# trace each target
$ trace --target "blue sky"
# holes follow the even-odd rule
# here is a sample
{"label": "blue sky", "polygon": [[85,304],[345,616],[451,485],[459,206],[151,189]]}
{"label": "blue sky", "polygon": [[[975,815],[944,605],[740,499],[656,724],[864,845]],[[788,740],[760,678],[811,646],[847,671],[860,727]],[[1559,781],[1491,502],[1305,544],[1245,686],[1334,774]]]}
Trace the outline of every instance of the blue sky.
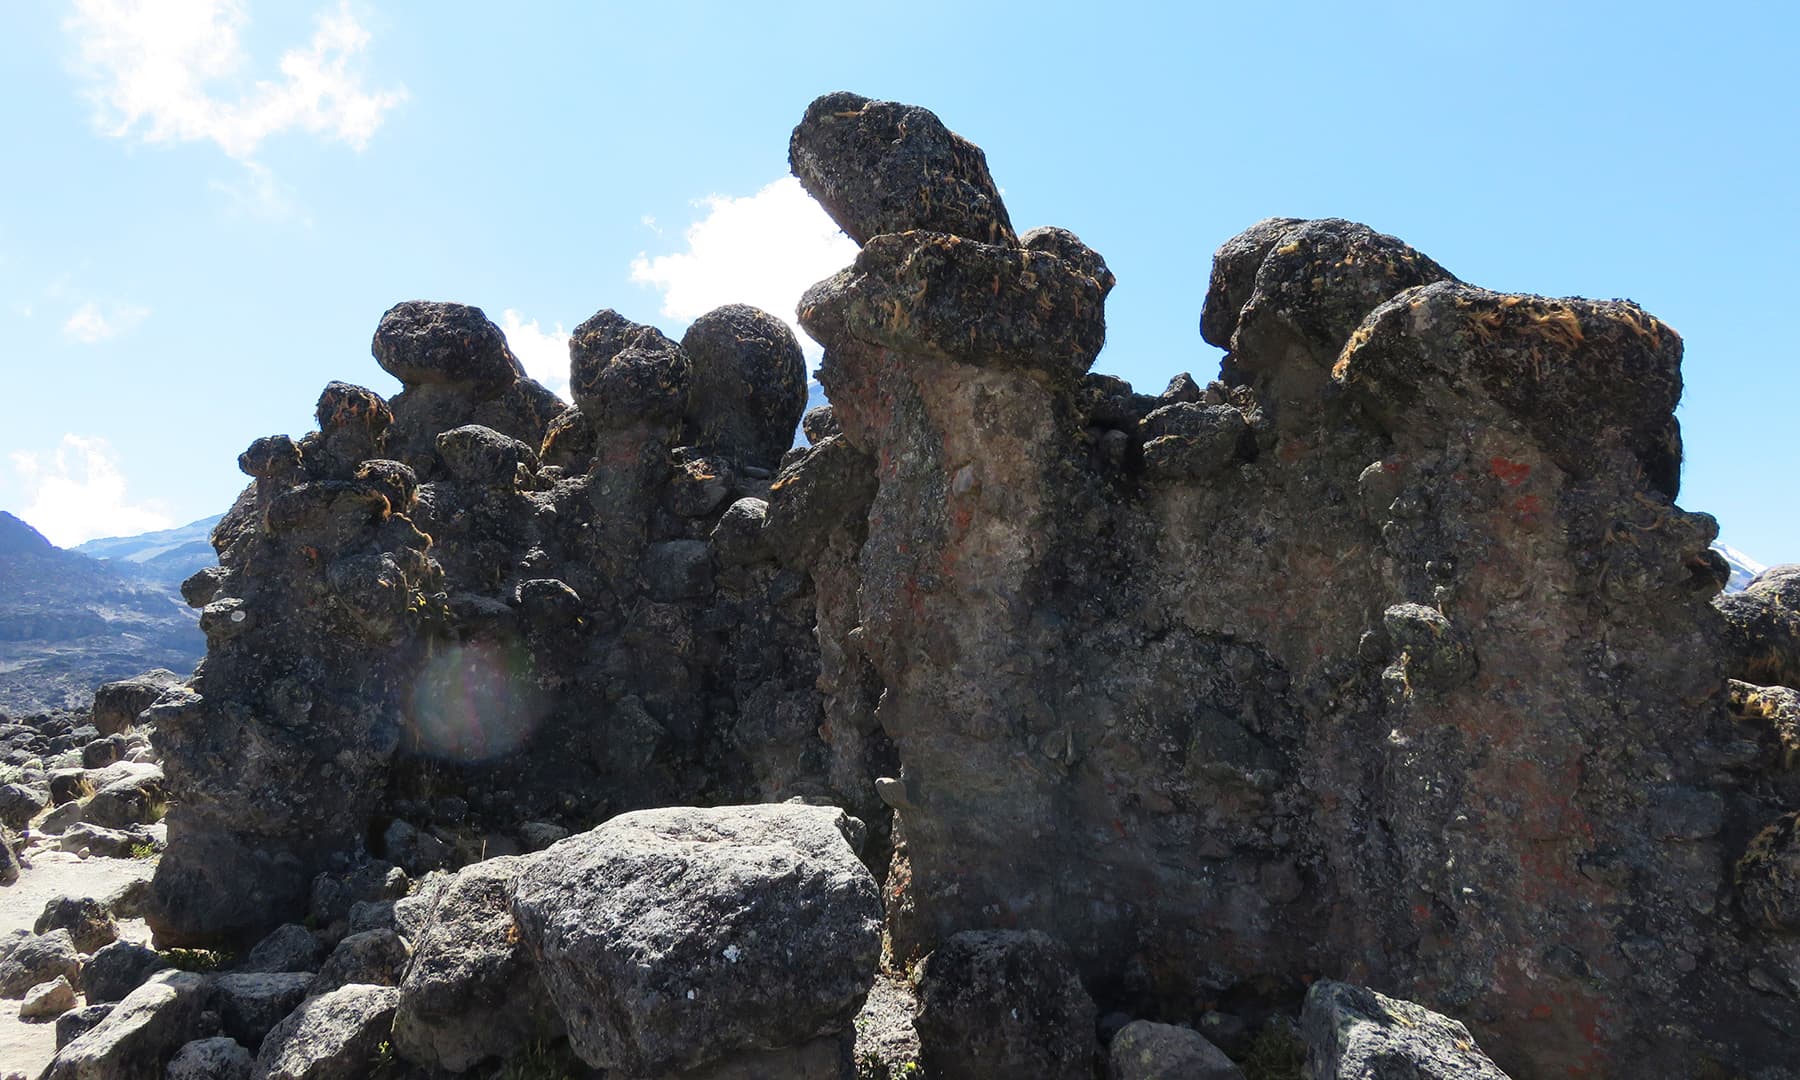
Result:
{"label": "blue sky", "polygon": [[564,375],[558,334],[605,306],[674,331],[714,304],[743,299],[789,316],[800,287],[848,261],[848,246],[784,177],[787,135],[812,96],[839,87],[925,105],[984,147],[1018,226],[1066,225],[1104,254],[1121,281],[1109,303],[1109,343],[1096,366],[1155,391],[1175,372],[1216,373],[1217,355],[1196,333],[1212,250],[1247,224],[1268,215],[1351,217],[1406,239],[1466,280],[1496,289],[1635,299],[1682,332],[1687,342],[1683,506],[1716,514],[1728,542],[1765,562],[1800,560],[1800,454],[1793,427],[1800,375],[1789,319],[1797,292],[1800,20],[1787,5],[1439,4],[909,5],[549,4],[80,0],[0,11],[0,140],[9,157],[0,179],[0,503],[63,542],[187,521],[225,508],[243,481],[234,456],[261,434],[307,431],[316,394],[331,378],[398,390],[367,353],[381,311],[404,298],[474,302],[505,326],[528,366],[551,382]]}

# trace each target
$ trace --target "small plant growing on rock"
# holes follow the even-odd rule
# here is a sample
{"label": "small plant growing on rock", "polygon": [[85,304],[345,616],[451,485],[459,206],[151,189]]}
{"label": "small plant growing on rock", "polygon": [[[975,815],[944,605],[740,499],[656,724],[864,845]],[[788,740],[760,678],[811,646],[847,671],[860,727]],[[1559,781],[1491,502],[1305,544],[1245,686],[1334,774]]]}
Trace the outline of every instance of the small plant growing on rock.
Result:
{"label": "small plant growing on rock", "polygon": [[161,951],[157,954],[173,968],[189,972],[210,973],[230,966],[235,958],[230,952],[193,948],[173,948]]}
{"label": "small plant growing on rock", "polygon": [[158,853],[156,846],[149,842],[139,842],[131,845],[127,852],[130,858],[140,860],[147,860],[154,859]]}

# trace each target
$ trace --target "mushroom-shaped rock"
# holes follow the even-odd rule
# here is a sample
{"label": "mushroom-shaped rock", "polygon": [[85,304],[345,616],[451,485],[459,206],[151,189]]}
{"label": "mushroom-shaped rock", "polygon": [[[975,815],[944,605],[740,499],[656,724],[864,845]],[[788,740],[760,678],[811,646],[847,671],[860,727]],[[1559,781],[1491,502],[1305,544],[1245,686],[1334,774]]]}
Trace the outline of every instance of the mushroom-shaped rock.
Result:
{"label": "mushroom-shaped rock", "polygon": [[495,393],[523,376],[523,370],[507,344],[504,334],[479,308],[456,303],[409,301],[392,306],[381,318],[372,342],[372,352],[379,365],[409,388],[434,383],[462,386],[484,394]]}
{"label": "mushroom-shaped rock", "polygon": [[1103,283],[1048,251],[984,243],[945,233],[912,232],[884,235],[866,244],[850,270],[814,285],[802,298],[799,314],[803,327],[830,350],[842,344],[844,334],[861,342],[983,366],[1008,366],[1041,370],[1073,381],[1085,373],[1105,341]]}
{"label": "mushroom-shaped rock", "polygon": [[924,108],[838,91],[814,99],[790,137],[789,165],[803,186],[859,245],[878,235],[922,228],[991,243],[1017,245],[1017,239],[981,148],[947,128],[936,115]]}
{"label": "mushroom-shaped rock", "polygon": [[685,410],[689,389],[689,361],[683,349],[654,328],[631,322],[613,310],[603,310],[577,326],[570,336],[571,389],[577,405],[598,433],[644,424],[668,427],[678,422]]}
{"label": "mushroom-shaped rock", "polygon": [[838,809],[789,804],[700,808],[681,807],[628,813],[552,846],[521,873],[511,894],[513,911],[578,1055],[592,1065],[632,1075],[654,1075],[703,1065],[746,1052],[790,1047],[845,1030],[861,1006],[874,977],[880,948],[881,902],[874,882],[849,843],[856,824]]}
{"label": "mushroom-shaped rock", "polygon": [[1381,1080],[1404,1077],[1410,1080],[1507,1080],[1507,1075],[1480,1050],[1465,1025],[1408,1001],[1391,998],[1365,988],[1323,979],[1309,988],[1301,1015],[1302,1034],[1307,1047],[1307,1075],[1318,1080]]}
{"label": "mushroom-shaped rock", "polygon": [[[1397,294],[1368,312],[1337,359],[1333,375],[1391,428],[1449,429],[1470,414],[1486,418],[1498,411],[1526,429],[1568,473],[1580,479],[1614,468],[1639,469],[1645,486],[1673,498],[1679,483],[1680,439],[1672,414],[1681,396],[1681,339],[1673,330],[1632,303],[1500,294],[1450,280]],[[1388,253],[1398,266],[1410,267],[1401,254]]]}
{"label": "mushroom-shaped rock", "polygon": [[739,463],[772,469],[793,442],[793,433],[805,407],[807,373],[801,349],[787,323],[760,309],[734,303],[708,312],[691,323],[680,344],[690,364],[690,389],[681,443],[724,455]]}
{"label": "mushroom-shaped rock", "polygon": [[965,931],[952,936],[925,958],[916,978],[919,1008],[916,1018],[924,1067],[941,1080],[1089,1080],[1098,1048],[1095,1037],[1096,1009],[1081,981],[1071,954],[1059,941],[1039,931]]}
{"label": "mushroom-shaped rock", "polygon": [[1226,242],[1215,253],[1208,291],[1203,304],[1201,331],[1204,340],[1220,348],[1229,349],[1243,307],[1253,294],[1258,271],[1267,255],[1289,232],[1305,222],[1300,218],[1269,218],[1258,222]]}
{"label": "mushroom-shaped rock", "polygon": [[532,956],[520,937],[509,903],[509,890],[524,861],[518,857],[498,857],[463,868],[437,891],[430,915],[415,940],[413,958],[400,985],[400,999],[394,1023],[394,1046],[403,1057],[429,1068],[460,1072],[485,1059],[507,1057],[533,1042],[556,1037],[564,1030],[560,1016],[548,1004]]}
{"label": "mushroom-shaped rock", "polygon": [[288,435],[274,435],[256,439],[238,458],[238,466],[242,472],[259,480],[268,479],[279,483],[299,479],[302,460],[301,450]]}

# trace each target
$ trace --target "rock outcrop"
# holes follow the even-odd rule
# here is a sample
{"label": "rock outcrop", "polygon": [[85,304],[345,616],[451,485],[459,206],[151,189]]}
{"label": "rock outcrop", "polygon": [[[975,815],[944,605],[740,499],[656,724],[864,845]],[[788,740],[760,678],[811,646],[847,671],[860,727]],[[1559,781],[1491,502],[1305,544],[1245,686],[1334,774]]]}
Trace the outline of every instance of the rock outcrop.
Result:
{"label": "rock outcrop", "polygon": [[[731,828],[674,809],[598,822],[647,807],[808,799],[867,821],[862,858],[880,877],[891,965],[922,960],[920,1053],[945,1069],[1091,1069],[1095,1014],[1201,1026],[1204,1015],[1291,1013],[1318,976],[1377,986],[1464,1020],[1496,1063],[1517,1075],[1783,1075],[1800,1044],[1800,783],[1800,634],[1792,568],[1776,568],[1728,599],[1713,519],[1678,507],[1681,337],[1633,303],[1491,293],[1396,239],[1347,220],[1267,219],[1219,248],[1200,319],[1203,338],[1226,351],[1216,381],[1179,376],[1155,396],[1094,372],[1113,275],[1102,256],[1060,227],[1015,231],[981,151],[925,110],[839,92],[812,103],[789,144],[794,173],[860,247],[854,264],[808,290],[797,314],[826,351],[805,447],[781,453],[806,401],[797,345],[776,318],[736,305],[701,318],[680,342],[605,309],[570,335],[572,406],[530,382],[479,309],[411,301],[382,317],[373,353],[406,387],[391,401],[348,383],[325,388],[313,435],[259,439],[239,460],[253,481],[214,533],[221,562],[183,587],[209,639],[202,669],[148,708],[172,804],[151,919],[163,943],[246,942],[307,910],[317,877],[348,881],[384,860],[413,875],[543,848],[561,856],[432,879],[407,898],[361,892],[326,915],[413,941],[395,999],[402,1047],[433,1067],[469,1067],[545,1029],[515,1001],[491,1043],[456,1030],[502,972],[537,971],[582,1058],[627,1072],[716,1067],[684,1049],[761,1053],[720,1013],[715,1047],[652,1006],[686,1008],[673,980],[742,972],[702,915],[738,916],[716,890],[695,892],[692,924],[663,926],[627,883],[646,865],[718,885]],[[1058,973],[1071,1042],[1040,1062],[1027,1034],[985,1045],[966,1021],[1010,990],[995,955]],[[807,988],[831,999],[755,1020],[788,1053],[830,1059],[867,983],[809,970]],[[743,911],[756,912],[754,881],[839,887],[820,917],[857,919],[873,899],[842,849],[815,875],[803,843],[779,874],[745,855]],[[464,938],[512,926],[533,956]],[[663,970],[631,967],[641,954],[705,948]],[[609,883],[597,902],[565,896],[573,879]]]}

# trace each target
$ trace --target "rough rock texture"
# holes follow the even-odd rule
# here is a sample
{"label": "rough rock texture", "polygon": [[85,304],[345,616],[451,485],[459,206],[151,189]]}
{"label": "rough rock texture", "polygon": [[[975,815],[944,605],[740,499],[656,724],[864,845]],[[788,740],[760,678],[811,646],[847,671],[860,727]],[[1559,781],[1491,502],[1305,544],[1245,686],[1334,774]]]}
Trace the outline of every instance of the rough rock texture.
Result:
{"label": "rough rock texture", "polygon": [[[1103,262],[1068,239],[1032,251],[954,234],[924,213],[861,230],[857,263],[807,292],[801,322],[827,348],[820,376],[846,440],[873,466],[875,493],[849,582],[851,634],[881,689],[875,714],[903,766],[883,789],[906,840],[889,880],[892,942],[903,957],[969,927],[1039,927],[1068,942],[1085,977],[1108,1002],[1146,1016],[1228,996],[1293,1002],[1305,974],[1324,971],[1377,982],[1466,1018],[1501,1063],[1554,1074],[1781,1067],[1796,1039],[1792,943],[1742,915],[1729,868],[1759,829],[1792,807],[1792,784],[1731,710],[1726,674],[1769,680],[1774,668],[1725,664],[1714,521],[1676,507],[1680,338],[1630,303],[1504,295],[1469,286],[1405,243],[1348,221],[1265,221],[1219,251],[1202,327],[1227,353],[1218,384],[1175,386],[1160,400],[1085,371],[1102,341]],[[883,143],[816,139],[819,103],[796,130],[796,175],[830,174],[835,190],[886,191]],[[1757,896],[1784,895],[1772,844],[1739,874]],[[853,234],[867,220],[852,199],[822,200]]]}
{"label": "rough rock texture", "polygon": [[69,930],[72,943],[78,952],[94,953],[118,939],[118,927],[106,905],[95,898],[62,896],[48,902],[34,925],[34,932],[41,935],[57,929]]}
{"label": "rough rock texture", "polygon": [[96,689],[92,706],[92,723],[102,736],[131,731],[140,716],[168,689],[183,682],[181,677],[165,669],[156,669],[134,677],[105,684]]}
{"label": "rough rock texture", "polygon": [[1307,1046],[1307,1070],[1313,1080],[1506,1080],[1506,1076],[1480,1049],[1464,1025],[1412,1003],[1394,999],[1361,987],[1322,979],[1308,991],[1302,1016],[1302,1033]]}
{"label": "rough rock texture", "polygon": [[513,917],[508,894],[524,860],[506,856],[466,866],[433,894],[433,907],[414,939],[413,955],[400,983],[401,993],[395,1019],[393,1041],[398,1054],[423,1066],[461,1072],[484,1059],[508,1057],[518,1049],[562,1035],[563,1021],[550,1005],[535,964]]}
{"label": "rough rock texture", "polygon": [[[382,319],[374,351],[407,387],[391,401],[345,383],[325,388],[315,434],[257,440],[239,461],[254,481],[213,533],[221,566],[190,581],[209,655],[192,685],[171,687],[147,711],[173,803],[152,918],[162,942],[247,941],[306,910],[311,881],[375,859],[454,868],[646,806],[824,798],[870,823],[865,859],[882,870],[893,959],[916,960],[964,930],[1039,930],[1062,942],[1103,1012],[1162,1019],[1292,1009],[1319,974],[1380,986],[1465,1020],[1498,1062],[1521,1075],[1781,1074],[1800,1049],[1800,706],[1793,568],[1777,568],[1730,600],[1711,518],[1677,506],[1681,338],[1634,303],[1491,293],[1395,238],[1347,220],[1265,219],[1217,250],[1200,326],[1225,353],[1216,382],[1179,375],[1158,395],[1088,371],[1105,339],[1106,261],[1066,229],[1014,230],[980,151],[923,109],[838,93],[813,103],[789,143],[795,174],[862,247],[853,264],[807,291],[798,315],[826,351],[819,377],[832,402],[770,477],[776,419],[799,415],[805,386],[784,400],[792,353],[762,318],[729,309],[681,343],[605,309],[570,335],[572,407],[525,379],[486,317],[461,305],[403,303]],[[35,814],[53,795],[43,767],[0,791],[0,819]]]}
{"label": "rough rock texture", "polygon": [[875,883],[850,844],[861,827],[839,809],[791,804],[670,809],[625,814],[589,832],[565,839],[533,859],[514,882],[511,907],[579,1057],[595,1066],[640,1076],[692,1069],[749,1051],[787,1048],[846,1029],[867,995],[880,955],[880,900]]}
{"label": "rough rock texture", "polygon": [[919,1006],[915,1020],[924,1066],[933,1077],[949,1080],[1084,1080],[1092,1076],[1099,1049],[1095,1039],[1096,1010],[1065,947],[1039,931],[967,931],[950,937],[924,960],[914,980]]}
{"label": "rough rock texture", "polygon": [[260,1045],[269,1032],[308,996],[313,977],[303,972],[266,973],[234,972],[217,976],[214,981],[214,1008],[219,1013],[223,1033],[248,1047]]}
{"label": "rough rock texture", "polygon": [[190,1042],[181,1047],[170,1061],[163,1080],[249,1080],[253,1069],[254,1058],[246,1048],[231,1038],[216,1037]]}
{"label": "rough rock texture", "polygon": [[1116,1033],[1108,1050],[1109,1080],[1243,1080],[1244,1073],[1224,1052],[1193,1029],[1141,1020],[1132,1022]]}
{"label": "rough rock texture", "polygon": [[81,962],[79,954],[67,929],[58,929],[25,939],[11,949],[0,963],[0,998],[22,998],[32,987],[65,976],[72,984],[79,985]]}
{"label": "rough rock texture", "polygon": [[316,936],[304,926],[296,923],[288,923],[276,928],[255,945],[249,952],[241,966],[244,972],[317,972],[324,956],[324,951]]}
{"label": "rough rock texture", "polygon": [[353,984],[308,1000],[271,1030],[258,1051],[253,1076],[260,1080],[357,1080],[368,1075],[381,1043],[388,1039],[399,991],[394,988]]}
{"label": "rough rock texture", "polygon": [[191,1037],[206,999],[206,978],[193,972],[160,972],[112,1008],[104,1020],[60,1048],[43,1075],[43,1080],[160,1080],[164,1065]]}
{"label": "rough rock texture", "polygon": [[96,951],[83,967],[81,975],[83,992],[90,1003],[115,1002],[121,1000],[142,984],[156,971],[167,965],[155,951],[133,942],[116,941]]}
{"label": "rough rock texture", "polygon": [[886,741],[866,730],[833,743],[823,734],[811,581],[740,531],[728,561],[710,539],[727,509],[744,499],[768,500],[772,468],[788,444],[806,398],[805,369],[792,334],[778,318],[735,305],[698,319],[682,344],[607,310],[582,323],[570,337],[573,410],[521,378],[498,330],[473,307],[418,302],[399,305],[382,318],[373,351],[407,388],[389,403],[361,387],[332,383],[318,401],[318,433],[258,440],[239,459],[253,481],[213,533],[221,565],[191,592],[208,636],[208,660],[191,687],[173,689],[147,713],[169,777],[169,852],[158,869],[152,925],[162,945],[242,943],[305,911],[309,882],[362,852],[418,870],[459,866],[505,846],[522,823],[576,832],[625,809],[809,795],[870,808],[869,781]]}
{"label": "rough rock texture", "polygon": [[19,1018],[29,1022],[42,1022],[53,1020],[76,1007],[78,1000],[77,993],[65,976],[58,976],[55,980],[34,986],[25,994],[18,1012]]}
{"label": "rough rock texture", "polygon": [[115,1003],[90,1004],[90,1005],[67,1012],[57,1018],[55,1026],[55,1045],[59,1050],[95,1027],[113,1011]]}
{"label": "rough rock texture", "polygon": [[389,986],[398,985],[409,956],[406,943],[392,929],[377,929],[351,934],[345,937],[327,958],[308,988],[308,996],[316,996],[352,983]]}

